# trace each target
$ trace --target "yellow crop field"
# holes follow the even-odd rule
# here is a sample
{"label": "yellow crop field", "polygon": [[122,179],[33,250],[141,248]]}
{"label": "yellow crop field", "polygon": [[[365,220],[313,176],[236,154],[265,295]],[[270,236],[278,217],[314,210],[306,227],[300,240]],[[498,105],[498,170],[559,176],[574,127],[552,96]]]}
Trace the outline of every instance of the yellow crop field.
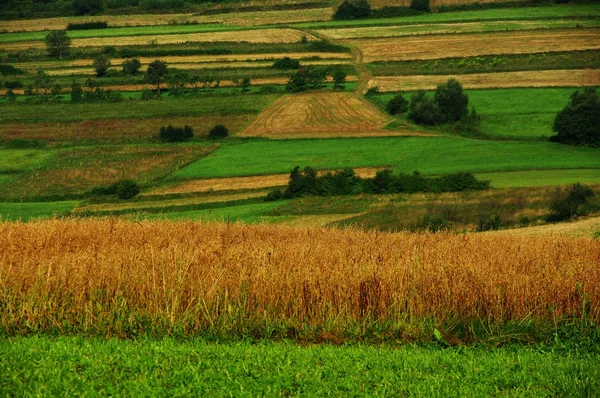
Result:
{"label": "yellow crop field", "polygon": [[[310,40],[314,40],[315,37],[298,30],[285,28],[274,28],[270,29],[261,29],[242,31],[229,31],[202,33],[133,36],[93,38],[73,39],[71,47],[91,47],[114,46],[141,45],[152,43],[152,45],[177,44],[193,42],[236,42],[259,43],[292,43],[300,41],[303,36]],[[26,42],[14,42],[3,44],[3,49],[8,50],[25,50],[29,48],[45,48],[45,43],[42,41],[30,41]]]}
{"label": "yellow crop field", "polygon": [[600,69],[583,69],[581,70],[564,70],[530,71],[487,73],[452,75],[426,75],[404,76],[385,76],[372,78],[368,83],[368,87],[378,87],[380,91],[412,91],[421,89],[426,90],[431,90],[436,88],[438,84],[444,83],[451,78],[459,80],[465,89],[498,88],[539,87],[573,87],[596,86],[600,85]]}
{"label": "yellow crop field", "polygon": [[[333,12],[332,8],[313,8],[315,9],[295,10],[263,11],[236,13],[228,13],[212,15],[195,15],[191,13],[169,14],[118,15],[103,15],[101,19],[106,22],[112,27],[149,26],[177,24],[185,24],[196,23],[200,24],[219,23],[243,26],[256,26],[283,23],[294,23],[316,21],[323,21],[331,19]],[[84,17],[65,17],[28,20],[2,21],[1,29],[8,32],[27,31],[60,30],[65,29],[68,23],[79,23],[97,21],[98,16],[86,16]]]}
{"label": "yellow crop field", "polygon": [[278,138],[305,137],[324,137],[363,136],[404,134],[408,132],[396,131],[396,132],[382,129],[392,120],[375,106],[351,94],[345,93],[313,93],[283,96],[263,112],[249,127],[238,135],[242,136]]}
{"label": "yellow crop field", "polygon": [[417,37],[348,40],[348,42],[359,47],[363,52],[365,62],[392,60],[411,60],[477,56],[482,55],[516,54],[569,51],[588,50],[600,49],[600,30],[594,29],[572,29],[570,30],[553,30],[501,32],[480,34],[433,35]]}
{"label": "yellow crop field", "polygon": [[600,241],[589,238],[492,236],[468,234],[401,234],[235,224],[208,224],[188,222],[160,222],[97,219],[93,220],[54,220],[25,223],[0,222],[0,301],[4,307],[0,314],[0,327],[8,334],[52,331],[126,335],[133,330],[194,334],[210,328],[230,332],[244,325],[276,324],[295,329],[298,334],[314,328],[341,332],[351,326],[372,323],[393,324],[398,333],[411,333],[402,326],[418,319],[430,319],[433,325],[462,321],[480,321],[493,325],[531,321],[553,323],[585,317],[587,321],[600,322]]}
{"label": "yellow crop field", "polygon": [[[258,189],[282,186],[287,185],[289,178],[289,174],[274,174],[270,175],[236,177],[202,179],[186,181],[177,185],[165,188],[159,188],[147,193],[151,195],[203,192]],[[374,177],[378,169],[376,168],[355,168],[355,173],[362,178],[370,178]],[[321,175],[328,171],[321,171],[317,174]]]}

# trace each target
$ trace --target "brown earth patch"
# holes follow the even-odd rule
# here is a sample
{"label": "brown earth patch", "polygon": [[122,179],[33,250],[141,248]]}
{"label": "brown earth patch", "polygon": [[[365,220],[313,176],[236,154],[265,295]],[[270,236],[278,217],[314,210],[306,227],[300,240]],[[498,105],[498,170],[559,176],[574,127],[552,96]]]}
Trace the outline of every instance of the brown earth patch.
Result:
{"label": "brown earth patch", "polygon": [[54,141],[64,141],[88,139],[94,139],[112,141],[120,141],[124,139],[138,139],[147,140],[157,136],[159,127],[171,124],[176,125],[188,125],[192,127],[196,136],[207,136],[211,128],[218,124],[227,125],[232,133],[240,131],[254,119],[255,114],[234,114],[230,115],[208,115],[180,117],[137,119],[114,119],[92,120],[74,123],[8,123],[0,124],[0,140],[25,139],[30,139]]}
{"label": "brown earth patch", "polygon": [[435,89],[438,84],[445,83],[449,78],[454,78],[460,81],[464,88],[469,89],[492,88],[542,87],[571,87],[596,86],[600,85],[600,69],[585,69],[581,70],[561,70],[539,71],[508,72],[450,75],[427,75],[405,76],[385,76],[372,78],[368,83],[368,87],[378,87],[380,91],[412,91],[420,89],[427,90]]}
{"label": "brown earth patch", "polygon": [[[272,175],[253,176],[243,177],[233,177],[204,179],[190,180],[171,187],[159,188],[147,193],[147,194],[152,195],[190,193],[197,192],[225,191],[246,190],[267,188],[287,185],[289,178],[289,174],[276,174]],[[377,168],[356,168],[354,170],[357,175],[363,178],[373,178],[379,169]],[[319,174],[323,174],[327,171],[320,171]]]}
{"label": "brown earth patch", "polygon": [[389,135],[394,133],[383,129],[392,119],[384,114],[375,106],[349,93],[312,93],[288,95],[281,98],[264,111],[249,127],[239,134],[240,136],[279,138],[302,137],[318,137],[376,135]]}
{"label": "brown earth patch", "polygon": [[440,35],[431,35],[416,37],[347,40],[349,44],[357,46],[364,52],[364,62],[371,62],[381,60],[411,60],[477,56],[482,55],[517,54],[571,51],[600,49],[600,29],[568,29],[562,30],[511,32],[502,32],[474,34]]}

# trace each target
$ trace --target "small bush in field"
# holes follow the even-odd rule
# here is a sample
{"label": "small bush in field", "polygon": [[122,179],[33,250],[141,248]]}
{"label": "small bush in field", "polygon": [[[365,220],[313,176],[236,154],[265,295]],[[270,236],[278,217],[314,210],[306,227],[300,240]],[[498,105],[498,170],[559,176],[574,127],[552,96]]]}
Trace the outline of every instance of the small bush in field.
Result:
{"label": "small bush in field", "polygon": [[159,132],[159,137],[162,142],[166,142],[170,143],[177,142],[185,142],[190,141],[193,137],[193,130],[190,126],[186,125],[183,127],[175,127],[169,124],[169,126],[161,128]]}
{"label": "small bush in field", "polygon": [[224,126],[219,124],[215,126],[211,129],[209,133],[209,137],[212,139],[218,139],[227,137],[229,133],[229,130]]}

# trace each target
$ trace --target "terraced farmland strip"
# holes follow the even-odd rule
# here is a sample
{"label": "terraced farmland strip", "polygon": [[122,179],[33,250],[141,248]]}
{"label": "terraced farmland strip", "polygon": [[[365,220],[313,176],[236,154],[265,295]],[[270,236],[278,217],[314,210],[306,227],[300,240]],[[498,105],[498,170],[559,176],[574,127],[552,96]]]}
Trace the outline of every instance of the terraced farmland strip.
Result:
{"label": "terraced farmland strip", "polygon": [[391,37],[398,37],[419,35],[448,34],[502,31],[552,29],[588,27],[600,27],[600,20],[540,20],[538,21],[495,21],[439,24],[425,24],[390,26],[362,27],[353,28],[325,29],[316,31],[321,35],[335,40],[344,39],[378,38]]}
{"label": "terraced farmland strip", "polygon": [[[292,43],[299,42],[304,35],[309,40],[315,40],[314,36],[295,29],[274,29],[258,29],[254,30],[221,32],[164,35],[144,36],[131,36],[121,37],[117,39],[111,37],[107,38],[97,38],[73,39],[71,47],[91,47],[114,46],[141,45],[152,43],[152,45],[172,44],[192,42],[236,42],[259,43]],[[45,43],[42,41],[30,41],[26,42],[5,43],[1,47],[6,50],[25,50],[29,48],[45,48]]]}
{"label": "terraced farmland strip", "polygon": [[393,38],[348,40],[349,44],[357,46],[364,52],[364,63],[375,61],[432,59],[486,55],[513,54],[552,52],[600,49],[600,29],[570,29],[562,30],[515,32],[505,32],[478,34],[434,35],[413,38]]}
{"label": "terraced farmland strip", "polygon": [[[289,178],[289,173],[281,174],[240,177],[202,179],[186,181],[171,187],[165,188],[159,188],[147,193],[153,195],[174,194],[200,192],[245,190],[250,189],[257,189],[283,186],[287,185]],[[356,174],[363,178],[370,178],[375,176],[378,168],[354,168]],[[320,171],[319,175],[326,171]]]}
{"label": "terraced farmland strip", "polygon": [[435,89],[439,83],[445,83],[449,78],[454,78],[460,81],[464,88],[469,89],[496,88],[541,87],[573,87],[600,86],[600,69],[584,69],[582,70],[562,70],[509,72],[451,75],[384,76],[373,77],[368,83],[368,87],[378,87],[380,91],[414,91],[419,89],[428,90]]}
{"label": "terraced farmland strip", "polygon": [[331,19],[332,8],[314,8],[316,9],[270,11],[245,12],[241,13],[229,13],[213,15],[198,16],[191,13],[167,14],[121,15],[116,16],[104,15],[100,17],[96,16],[52,18],[29,20],[2,21],[2,28],[8,32],[29,31],[58,30],[65,29],[68,23],[80,23],[101,20],[107,22],[111,27],[138,26],[151,26],[177,24],[187,24],[196,23],[200,24],[219,23],[243,26],[255,26],[286,23],[294,23],[314,21],[325,21]]}
{"label": "terraced farmland strip", "polygon": [[302,137],[324,137],[354,135],[390,134],[390,132],[382,129],[392,120],[373,105],[353,95],[344,93],[313,93],[305,94],[288,95],[281,98],[264,111],[251,125],[240,134],[241,136],[279,138]]}

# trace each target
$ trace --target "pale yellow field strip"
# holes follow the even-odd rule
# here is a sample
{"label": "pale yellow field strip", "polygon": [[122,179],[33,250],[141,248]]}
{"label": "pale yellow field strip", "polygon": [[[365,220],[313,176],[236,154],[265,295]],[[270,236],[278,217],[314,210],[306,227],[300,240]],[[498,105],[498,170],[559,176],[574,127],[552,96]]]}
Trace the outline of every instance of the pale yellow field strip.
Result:
{"label": "pale yellow field strip", "polygon": [[[314,36],[295,29],[281,28],[273,28],[271,29],[261,29],[238,31],[210,32],[200,33],[135,36],[93,38],[73,39],[71,46],[74,47],[119,46],[153,44],[151,45],[177,44],[195,42],[225,42],[264,43],[292,43],[299,42],[304,35],[309,40],[315,40]],[[45,41],[30,41],[24,42],[5,43],[1,47],[6,50],[25,50],[29,48],[45,48]]]}
{"label": "pale yellow field strip", "polygon": [[245,130],[239,136],[279,138],[293,136],[307,133],[312,136],[321,136],[328,133],[357,132],[370,132],[382,130],[392,119],[384,114],[375,106],[349,93],[312,93],[289,95],[282,97],[268,108]]}
{"label": "pale yellow field strip", "polygon": [[[230,62],[220,63],[216,62],[206,63],[175,63],[169,64],[169,67],[179,69],[191,70],[200,69],[236,69],[259,68],[268,68],[272,66],[273,62],[271,61],[258,61],[256,62]],[[95,75],[95,71],[94,68],[87,68],[82,68],[56,69],[46,71],[50,75],[58,76],[77,75]],[[351,60],[314,60],[309,61],[303,61],[302,65],[310,66],[333,65],[348,65],[353,64]],[[139,70],[143,72],[147,69],[147,66],[144,66]]]}
{"label": "pale yellow field strip", "polygon": [[470,33],[478,32],[526,30],[571,28],[578,27],[598,27],[599,23],[595,20],[540,20],[538,21],[494,21],[459,23],[433,24],[423,24],[392,26],[363,27],[355,28],[325,29],[317,30],[317,33],[332,39],[351,39],[374,38],[396,37],[420,35],[443,34]]}
{"label": "pale yellow field strip", "polygon": [[565,222],[543,225],[527,227],[486,232],[483,234],[495,236],[557,236],[582,237],[591,237],[595,234],[600,232],[600,216],[586,219],[569,222]]}
{"label": "pale yellow field strip", "polygon": [[219,23],[242,26],[255,26],[275,24],[284,24],[315,21],[323,21],[330,20],[333,13],[332,8],[313,8],[315,9],[295,10],[267,11],[228,13],[214,15],[196,16],[190,13],[172,14],[159,14],[125,15],[114,16],[104,15],[100,17],[96,16],[51,18],[28,20],[3,21],[0,29],[7,32],[28,31],[59,30],[66,29],[67,23],[79,23],[102,20],[108,23],[112,27],[145,26],[197,23],[205,24],[210,23]]}
{"label": "pale yellow field strip", "polygon": [[[150,195],[173,194],[185,193],[206,192],[228,191],[269,188],[287,185],[289,178],[289,174],[276,174],[272,175],[240,177],[216,178],[192,180],[186,181],[176,186],[165,188],[158,188],[146,194]],[[357,175],[363,178],[373,178],[379,169],[377,168],[356,168],[354,170]],[[320,175],[327,171],[320,171]]]}
{"label": "pale yellow field strip", "polygon": [[92,205],[84,205],[73,210],[78,213],[85,212],[112,211],[135,209],[148,209],[172,206],[180,206],[200,204],[224,202],[262,197],[266,196],[267,191],[257,191],[251,192],[222,195],[214,195],[190,198],[171,199],[167,199],[159,201],[145,201],[122,203],[112,203]]}
{"label": "pale yellow field strip", "polygon": [[451,78],[459,80],[464,88],[470,89],[493,88],[543,87],[573,87],[600,86],[600,69],[581,69],[579,70],[565,70],[531,71],[449,75],[390,76],[374,77],[368,82],[368,87],[378,87],[380,91],[412,91],[420,89],[427,90],[435,89],[438,84],[444,83]]}
{"label": "pale yellow field strip", "polygon": [[503,32],[479,34],[435,35],[416,37],[347,40],[350,44],[358,46],[364,53],[364,62],[394,60],[409,60],[432,59],[486,55],[537,53],[586,50],[595,50],[600,49],[600,29],[569,29],[567,30],[547,30],[520,32]]}
{"label": "pale yellow field strip", "polygon": [[[352,55],[348,53],[330,53],[308,52],[302,52],[298,53],[280,53],[246,54],[212,55],[149,57],[141,57],[137,58],[142,65],[147,65],[156,60],[167,62],[168,64],[175,63],[183,64],[188,63],[222,63],[227,62],[272,61],[286,57],[299,60],[305,60],[301,62],[334,59],[352,59]],[[71,61],[56,61],[34,62],[12,63],[13,66],[21,69],[32,70],[44,69],[42,70],[55,69],[69,67],[91,67],[93,63],[93,59],[80,59]],[[113,67],[121,66],[123,62],[129,60],[129,58],[113,58],[110,60]]]}

